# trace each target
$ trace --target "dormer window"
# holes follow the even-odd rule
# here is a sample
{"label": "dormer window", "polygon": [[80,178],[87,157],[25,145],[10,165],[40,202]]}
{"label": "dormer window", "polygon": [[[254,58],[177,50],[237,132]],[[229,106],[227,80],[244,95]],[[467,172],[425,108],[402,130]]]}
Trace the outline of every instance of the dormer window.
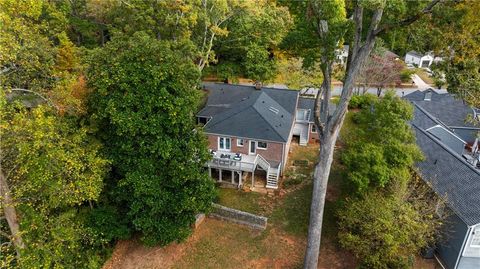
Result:
{"label": "dormer window", "polygon": [[424,99],[424,101],[431,101],[432,97],[432,93],[431,91],[427,91],[425,94]]}

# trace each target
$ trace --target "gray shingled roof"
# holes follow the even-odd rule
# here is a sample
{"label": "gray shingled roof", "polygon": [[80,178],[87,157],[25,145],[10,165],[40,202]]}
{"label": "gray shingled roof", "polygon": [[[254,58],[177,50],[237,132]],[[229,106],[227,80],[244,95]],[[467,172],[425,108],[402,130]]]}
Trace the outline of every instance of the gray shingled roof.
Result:
{"label": "gray shingled roof", "polygon": [[416,51],[413,50],[406,53],[417,57],[423,57],[423,55]]}
{"label": "gray shingled roof", "polygon": [[466,105],[462,100],[456,99],[454,95],[450,94],[440,94],[434,91],[429,90],[432,94],[431,101],[425,101],[424,98],[426,91],[416,91],[405,96],[404,98],[413,102],[418,105],[438,120],[442,122],[446,125],[450,127],[455,126],[474,126],[470,123],[465,122],[468,115],[473,115],[473,109]]}
{"label": "gray shingled roof", "polygon": [[432,135],[420,128],[414,125],[417,139],[417,143],[426,157],[425,161],[420,162],[417,164],[423,179],[429,182],[436,193],[445,198],[447,203],[454,212],[469,226],[480,223],[480,171],[467,163],[457,154],[451,150]]}
{"label": "gray shingled roof", "polygon": [[247,86],[216,83],[203,84],[209,92],[208,100],[205,108],[200,111],[197,116],[213,117],[205,126],[205,132],[210,133],[227,135],[273,141],[287,142],[293,123],[293,116],[295,112],[298,95],[298,91],[264,88],[257,90],[252,86]]}
{"label": "gray shingled roof", "polygon": [[[414,103],[415,107],[414,114],[414,118],[411,123],[413,125],[416,135],[417,143],[425,156],[425,160],[416,164],[422,176],[425,181],[429,182],[436,193],[445,198],[448,205],[467,225],[474,225],[480,223],[480,171],[465,161],[461,155],[457,153],[447,145],[448,139],[444,142],[435,136],[435,132],[430,133],[427,129],[438,125],[448,127],[445,123],[459,123],[463,120],[455,120],[455,116],[463,119],[465,111],[463,103],[458,101],[448,94],[432,93],[432,101],[423,101],[424,92],[415,92],[404,97]],[[456,105],[457,112],[453,111]],[[453,114],[447,115],[450,110]]]}

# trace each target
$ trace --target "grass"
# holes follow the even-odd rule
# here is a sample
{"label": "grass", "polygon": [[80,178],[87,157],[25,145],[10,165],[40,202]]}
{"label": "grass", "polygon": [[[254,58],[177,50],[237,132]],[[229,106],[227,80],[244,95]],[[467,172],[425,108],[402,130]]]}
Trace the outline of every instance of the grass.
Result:
{"label": "grass", "polygon": [[433,80],[425,70],[420,68],[417,68],[416,70],[416,74],[426,83],[432,85],[434,84],[434,82]]}
{"label": "grass", "polygon": [[266,250],[261,242],[262,237],[258,234],[245,227],[230,224],[218,221],[208,221],[209,229],[203,229],[201,238],[195,243],[194,247],[187,249],[185,255],[173,268],[241,268],[248,261],[259,259]]}
{"label": "grass", "polygon": [[308,230],[309,211],[313,184],[309,183],[303,187],[288,194],[280,203],[273,212],[269,219],[272,225],[281,229],[290,235],[306,237]]}
{"label": "grass", "polygon": [[217,193],[219,193],[217,203],[229,207],[237,209],[243,211],[255,214],[260,214],[263,212],[263,208],[261,207],[261,203],[266,197],[260,193],[252,192],[246,192],[241,190],[220,188]]}

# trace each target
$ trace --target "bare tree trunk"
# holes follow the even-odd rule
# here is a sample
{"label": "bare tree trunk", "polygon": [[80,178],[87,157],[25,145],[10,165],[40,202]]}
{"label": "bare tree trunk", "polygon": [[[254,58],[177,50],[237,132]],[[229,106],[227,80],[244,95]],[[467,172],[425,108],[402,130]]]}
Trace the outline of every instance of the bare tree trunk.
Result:
{"label": "bare tree trunk", "polygon": [[321,235],[323,219],[325,200],[328,181],[331,165],[333,161],[333,156],[335,144],[340,126],[332,134],[328,133],[323,137],[321,139],[320,151],[319,153],[320,159],[315,167],[314,176],[312,201],[310,209],[310,223],[308,233],[308,238],[315,238],[315,240],[308,240],[305,258],[304,261],[304,268],[315,269],[317,268],[318,258],[320,250]]}
{"label": "bare tree trunk", "polygon": [[12,236],[12,241],[16,249],[17,257],[20,257],[20,250],[24,248],[25,246],[21,237],[19,223],[16,211],[11,194],[7,181],[0,166],[0,200],[4,213],[6,219]]}

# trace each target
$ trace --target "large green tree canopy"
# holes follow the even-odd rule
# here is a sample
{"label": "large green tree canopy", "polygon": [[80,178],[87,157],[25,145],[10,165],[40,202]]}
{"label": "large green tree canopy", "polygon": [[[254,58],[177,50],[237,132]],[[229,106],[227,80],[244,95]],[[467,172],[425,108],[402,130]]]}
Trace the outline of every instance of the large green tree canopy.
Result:
{"label": "large green tree canopy", "polygon": [[190,232],[190,226],[194,220],[195,214],[208,210],[213,197],[213,183],[202,167],[209,157],[204,136],[195,128],[193,115],[198,99],[198,90],[199,72],[190,57],[188,50],[176,43],[157,40],[145,33],[137,32],[132,37],[120,36],[113,39],[104,48],[95,50],[90,60],[90,66],[87,73],[88,84],[94,91],[90,101],[91,119],[98,124],[99,133],[106,146],[107,152],[112,161],[115,174],[112,189],[119,207],[125,208],[135,229],[142,232],[144,242],[149,244],[160,243],[165,244],[174,240],[185,238]]}

